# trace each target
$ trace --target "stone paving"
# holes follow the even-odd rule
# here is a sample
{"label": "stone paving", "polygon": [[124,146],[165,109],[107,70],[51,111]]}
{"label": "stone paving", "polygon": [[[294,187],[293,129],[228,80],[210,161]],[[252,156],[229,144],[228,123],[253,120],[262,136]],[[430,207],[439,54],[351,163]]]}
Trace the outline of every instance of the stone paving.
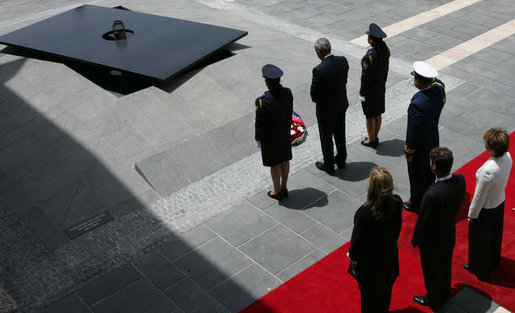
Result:
{"label": "stone paving", "polygon": [[[364,200],[369,169],[378,164],[386,167],[393,173],[397,193],[407,199],[409,185],[402,154],[406,107],[414,91],[409,74],[411,61],[430,57],[512,18],[515,7],[510,1],[495,0],[495,6],[483,1],[387,40],[392,56],[387,96],[388,106],[380,136],[382,143],[377,151],[359,146],[364,133],[364,120],[356,97],[359,84],[359,59],[366,50],[347,42],[361,35],[370,22],[387,25],[443,4],[447,1],[311,1],[279,0],[239,1],[148,1],[143,4],[132,1],[46,1],[22,2],[9,0],[0,2],[0,34],[84,3],[108,6],[123,5],[138,11],[172,16],[249,30],[249,36],[233,47],[235,56],[211,65],[179,83],[161,87],[169,93],[153,87],[118,99],[60,64],[1,54],[1,96],[13,102],[2,101],[2,120],[0,188],[2,201],[0,205],[0,312],[93,312],[237,312],[349,240],[354,211]],[[515,131],[515,86],[505,68],[514,68],[515,37],[511,36],[441,71],[449,96],[440,123],[441,144],[450,147],[456,155],[456,169],[484,150],[481,141],[483,130],[498,124]],[[278,63],[285,71],[284,83],[294,91],[296,109],[309,125],[308,141],[294,150],[288,200],[278,204],[265,196],[271,181],[252,142],[252,135],[241,135],[241,128],[252,123],[252,101],[264,87],[258,72],[263,63]],[[347,115],[348,167],[334,176],[323,175],[312,164],[321,157],[312,103],[308,99],[310,70],[316,63],[311,42],[322,36],[330,37],[335,53],[347,56],[351,65],[348,88],[351,105]],[[163,151],[179,149],[179,155],[190,161],[218,155],[193,155],[196,139],[211,130],[215,141],[233,132],[238,150],[219,151],[224,160],[210,166],[200,164],[201,173],[186,173],[176,179],[185,183],[165,186],[163,193],[156,192],[136,173],[137,164]],[[101,208],[109,209],[116,219],[71,241],[61,230]],[[492,302],[482,302],[479,311],[468,310],[463,304],[471,301],[467,289],[449,303],[449,311],[489,312],[502,309]],[[221,110],[201,117],[189,105],[205,111],[214,100]],[[235,75],[226,82],[215,81],[216,76],[227,71]],[[92,171],[77,182],[70,175]],[[240,91],[233,87],[242,80],[247,81]],[[138,109],[143,102],[154,115]],[[45,198],[50,191],[65,196]],[[41,166],[56,166],[54,171],[44,171]],[[181,136],[176,142],[170,142],[170,134]],[[178,113],[174,120],[158,118]],[[19,165],[25,155],[34,155]],[[231,100],[223,96],[224,91],[231,94]],[[36,210],[26,203],[41,205]]]}

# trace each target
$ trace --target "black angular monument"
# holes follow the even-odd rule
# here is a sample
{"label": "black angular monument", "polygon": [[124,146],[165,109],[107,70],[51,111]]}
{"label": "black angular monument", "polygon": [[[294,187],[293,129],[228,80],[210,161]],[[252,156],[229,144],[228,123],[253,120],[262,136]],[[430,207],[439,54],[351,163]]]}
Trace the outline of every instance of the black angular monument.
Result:
{"label": "black angular monument", "polygon": [[[0,37],[0,43],[13,47],[25,49],[68,60],[82,62],[124,72],[140,75],[159,81],[165,81],[187,70],[225,46],[247,35],[245,31],[184,20],[142,13],[116,8],[110,8],[91,5],[84,5],[65,12],[7,34]],[[113,26],[114,21],[122,21],[125,32],[122,36],[116,36]]]}

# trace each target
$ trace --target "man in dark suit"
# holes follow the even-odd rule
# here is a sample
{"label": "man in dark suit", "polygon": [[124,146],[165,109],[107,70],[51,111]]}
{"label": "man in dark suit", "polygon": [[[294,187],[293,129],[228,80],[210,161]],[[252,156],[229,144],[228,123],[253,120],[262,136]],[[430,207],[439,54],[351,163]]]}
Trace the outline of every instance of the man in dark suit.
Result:
{"label": "man in dark suit", "polygon": [[427,295],[423,296],[414,296],[412,301],[425,306],[430,306],[434,311],[442,306],[450,294],[451,278],[451,266],[453,250],[455,243],[455,218],[464,198],[465,192],[465,181],[463,175],[459,174],[454,175],[450,174],[453,161],[453,154],[448,148],[436,147],[430,151],[430,167],[436,177],[436,181],[432,184],[423,196],[419,214],[412,237],[411,242],[414,247],[418,246],[420,251],[421,263]]}
{"label": "man in dark suit", "polygon": [[[346,86],[349,67],[346,57],[340,56],[334,56],[331,52],[331,46],[329,40],[325,38],[320,38],[315,43],[315,50],[318,57],[322,62],[313,69],[313,74],[310,92],[312,101],[316,103],[316,113],[323,157],[323,162],[315,162],[317,168],[331,174],[335,172],[334,164],[335,162],[339,168],[344,169],[347,156],[345,132],[345,114],[349,104],[347,99]],[[333,136],[337,151],[336,157],[334,155]]]}
{"label": "man in dark suit", "polygon": [[438,72],[430,65],[422,61],[418,61],[413,64],[414,71],[411,73],[414,77],[414,86],[420,90],[413,97],[409,106],[405,146],[404,150],[407,161],[408,172],[410,183],[410,201],[404,203],[404,209],[417,213],[419,210],[421,200],[424,193],[434,180],[434,176],[429,166],[429,151],[433,148],[439,146],[439,138],[438,125],[441,112],[446,100],[445,87],[442,81],[436,79]]}

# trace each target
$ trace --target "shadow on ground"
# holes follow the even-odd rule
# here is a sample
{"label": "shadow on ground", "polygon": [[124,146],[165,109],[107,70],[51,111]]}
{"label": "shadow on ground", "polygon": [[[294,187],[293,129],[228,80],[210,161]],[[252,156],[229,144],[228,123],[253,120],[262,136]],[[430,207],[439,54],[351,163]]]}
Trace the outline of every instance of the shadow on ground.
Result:
{"label": "shadow on ground", "polygon": [[[175,236],[146,206],[159,198],[150,188],[140,194],[134,194],[100,159],[62,129],[62,123],[73,122],[66,110],[51,120],[10,89],[11,81],[27,61],[20,58],[0,66],[0,111],[1,115],[0,150],[0,271],[0,299],[8,299],[9,311],[39,311],[46,306],[45,312],[170,312],[190,312],[201,307],[213,312],[228,310],[237,312],[257,297],[235,283],[226,284],[227,279],[250,264],[250,260],[238,251],[231,250],[207,231]],[[65,229],[99,213],[107,212],[115,219],[72,240],[65,234]],[[213,254],[218,258],[216,264],[226,264],[222,268],[215,266],[211,260]],[[219,263],[222,258],[227,258],[227,263]]]}

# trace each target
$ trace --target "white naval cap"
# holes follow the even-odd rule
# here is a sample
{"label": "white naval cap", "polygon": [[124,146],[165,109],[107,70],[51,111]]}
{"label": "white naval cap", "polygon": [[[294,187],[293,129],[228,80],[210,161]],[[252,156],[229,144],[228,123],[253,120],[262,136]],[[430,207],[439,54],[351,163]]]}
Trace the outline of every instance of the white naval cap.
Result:
{"label": "white naval cap", "polygon": [[414,73],[411,74],[415,74],[415,73],[420,76],[428,78],[434,78],[438,76],[439,75],[437,71],[434,67],[427,63],[422,61],[417,61],[413,63],[413,65]]}

